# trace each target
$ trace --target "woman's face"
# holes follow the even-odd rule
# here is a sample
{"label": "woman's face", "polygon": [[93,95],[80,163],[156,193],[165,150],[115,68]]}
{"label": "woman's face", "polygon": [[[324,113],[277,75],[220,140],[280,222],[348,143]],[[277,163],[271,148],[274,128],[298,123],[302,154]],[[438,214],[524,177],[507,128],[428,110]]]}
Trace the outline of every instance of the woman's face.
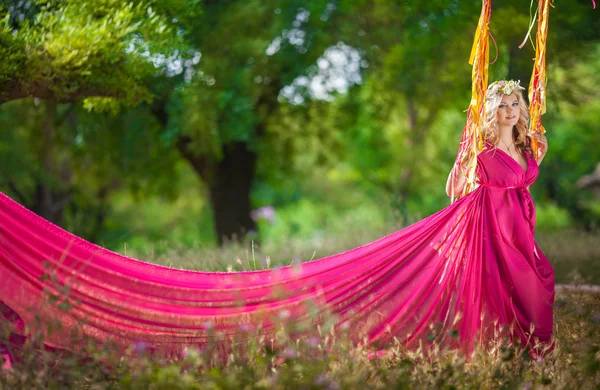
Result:
{"label": "woman's face", "polygon": [[516,94],[509,95],[504,95],[499,106],[497,110],[497,122],[499,127],[511,127],[515,126],[519,119],[520,112],[519,107],[519,103],[518,98]]}

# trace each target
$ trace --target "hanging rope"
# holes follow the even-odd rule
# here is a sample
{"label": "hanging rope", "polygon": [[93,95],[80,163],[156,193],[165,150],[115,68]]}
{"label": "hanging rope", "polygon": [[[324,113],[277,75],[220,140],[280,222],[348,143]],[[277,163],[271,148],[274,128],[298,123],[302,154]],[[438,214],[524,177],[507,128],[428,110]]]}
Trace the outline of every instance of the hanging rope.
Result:
{"label": "hanging rope", "polygon": [[485,99],[488,83],[489,53],[489,24],[491,13],[491,0],[482,0],[482,9],[474,39],[469,62],[472,66],[472,96],[467,113],[467,121],[463,131],[462,137],[452,173],[451,184],[451,199],[455,199],[454,185],[456,173],[461,170],[466,174],[466,184],[457,196],[464,196],[473,190],[476,185],[476,175],[477,155],[483,148],[483,137],[480,130],[485,113]]}
{"label": "hanging rope", "polygon": [[[546,84],[547,80],[546,71],[546,46],[548,27],[550,0],[539,0],[538,7],[538,27],[536,37],[536,53],[534,61],[534,65],[529,88],[529,93],[530,133],[544,134],[545,130],[542,124],[542,116],[546,111]],[[538,152],[538,143],[535,139],[531,139],[531,146],[536,156]]]}

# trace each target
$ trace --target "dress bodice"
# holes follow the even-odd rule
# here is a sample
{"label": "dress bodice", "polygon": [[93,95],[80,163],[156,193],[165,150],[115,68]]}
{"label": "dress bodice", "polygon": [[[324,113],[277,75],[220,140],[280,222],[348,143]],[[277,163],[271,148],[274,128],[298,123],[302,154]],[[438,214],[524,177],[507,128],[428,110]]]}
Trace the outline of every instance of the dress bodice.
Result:
{"label": "dress bodice", "polygon": [[539,170],[536,160],[529,154],[526,155],[527,161],[527,170],[524,170],[522,166],[513,158],[501,149],[495,148],[490,148],[485,150],[478,155],[478,160],[477,173],[480,184],[485,186],[501,188],[521,188],[530,186],[536,180]]}
{"label": "dress bodice", "polygon": [[[524,170],[521,164],[500,148],[489,147],[478,155],[477,174],[477,182],[481,188],[488,190],[488,194],[494,204],[494,212],[503,225],[516,227],[505,230],[512,232],[506,235],[511,239],[515,239],[520,234],[524,234],[520,229],[527,225],[532,235],[535,228],[535,208],[528,187],[533,184],[539,174],[539,168],[536,161],[530,154],[526,154],[527,162],[527,170]],[[523,217],[524,224],[517,220],[519,215]],[[515,212],[520,209],[520,213]]]}

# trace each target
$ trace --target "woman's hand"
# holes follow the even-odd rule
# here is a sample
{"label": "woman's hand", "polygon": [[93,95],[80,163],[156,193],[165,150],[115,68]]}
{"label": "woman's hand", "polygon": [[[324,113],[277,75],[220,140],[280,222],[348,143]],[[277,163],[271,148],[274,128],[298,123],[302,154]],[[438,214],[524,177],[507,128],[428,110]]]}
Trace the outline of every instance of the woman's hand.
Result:
{"label": "woman's hand", "polygon": [[536,158],[537,164],[540,165],[546,154],[548,149],[548,142],[546,136],[542,134],[538,133],[529,134],[530,138],[537,140],[538,152]]}

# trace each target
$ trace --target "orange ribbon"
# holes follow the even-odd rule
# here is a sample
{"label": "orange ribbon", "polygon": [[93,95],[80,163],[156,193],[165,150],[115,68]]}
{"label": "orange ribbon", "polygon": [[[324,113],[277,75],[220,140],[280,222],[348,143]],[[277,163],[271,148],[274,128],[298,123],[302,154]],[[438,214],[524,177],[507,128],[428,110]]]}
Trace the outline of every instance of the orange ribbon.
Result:
{"label": "orange ribbon", "polygon": [[[542,116],[546,111],[546,84],[547,80],[546,73],[546,47],[548,27],[550,0],[539,0],[538,19],[538,27],[536,37],[536,53],[534,61],[534,65],[529,88],[529,92],[530,134],[544,134],[545,130],[542,124]],[[539,147],[537,139],[532,139],[531,146],[537,159]]]}

